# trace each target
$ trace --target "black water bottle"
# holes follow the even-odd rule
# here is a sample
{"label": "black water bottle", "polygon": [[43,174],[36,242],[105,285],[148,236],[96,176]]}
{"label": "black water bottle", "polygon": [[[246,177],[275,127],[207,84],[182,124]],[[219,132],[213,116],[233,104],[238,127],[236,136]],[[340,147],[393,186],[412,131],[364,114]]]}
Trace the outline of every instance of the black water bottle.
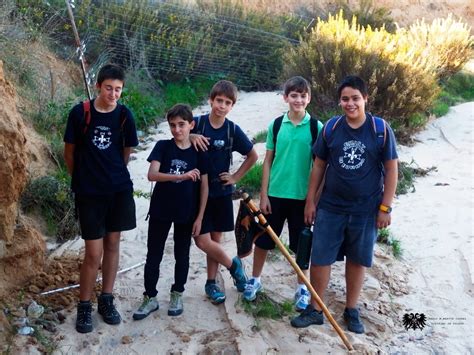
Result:
{"label": "black water bottle", "polygon": [[310,226],[306,226],[300,233],[299,236],[296,260],[297,265],[303,270],[307,270],[309,267],[310,255],[311,257],[312,240],[313,234]]}

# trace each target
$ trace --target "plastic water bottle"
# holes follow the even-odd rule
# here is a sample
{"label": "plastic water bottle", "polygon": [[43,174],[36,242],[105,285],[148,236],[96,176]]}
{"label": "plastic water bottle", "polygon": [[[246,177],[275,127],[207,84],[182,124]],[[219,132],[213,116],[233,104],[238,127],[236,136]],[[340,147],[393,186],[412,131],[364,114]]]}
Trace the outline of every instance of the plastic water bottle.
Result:
{"label": "plastic water bottle", "polygon": [[307,270],[309,267],[310,255],[311,257],[312,240],[313,234],[310,226],[306,226],[300,233],[299,236],[296,260],[297,265],[303,270]]}

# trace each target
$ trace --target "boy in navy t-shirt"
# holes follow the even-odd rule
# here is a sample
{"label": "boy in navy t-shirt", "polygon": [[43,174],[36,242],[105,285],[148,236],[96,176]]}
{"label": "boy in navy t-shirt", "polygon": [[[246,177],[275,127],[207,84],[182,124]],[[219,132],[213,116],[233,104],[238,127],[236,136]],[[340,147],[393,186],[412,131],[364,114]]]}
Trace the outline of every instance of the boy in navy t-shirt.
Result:
{"label": "boy in navy t-shirt", "polygon": [[[209,171],[209,195],[200,236],[195,238],[196,245],[207,253],[207,280],[205,286],[205,293],[215,305],[225,301],[225,294],[215,282],[219,264],[223,265],[230,271],[239,292],[243,292],[247,281],[247,277],[241,261],[237,256],[231,259],[225,252],[220,244],[223,232],[234,230],[233,204],[232,199],[233,185],[240,180],[255,163],[258,157],[252,143],[238,125],[225,117],[231,110],[237,99],[237,88],[231,81],[221,80],[214,85],[210,92],[209,101],[212,112],[195,119],[196,123],[191,136],[194,147],[208,151],[210,160]],[[247,157],[233,174],[229,172],[233,151],[236,151]]]}
{"label": "boy in navy t-shirt", "polygon": [[159,305],[156,296],[158,292],[156,288],[160,272],[160,266],[166,241],[172,222],[174,226],[174,231],[175,281],[171,288],[171,294],[168,315],[173,316],[180,315],[183,311],[182,295],[188,274],[191,237],[200,234],[205,207],[208,195],[208,161],[206,153],[198,152],[193,148],[189,139],[190,131],[195,126],[190,106],[178,104],[170,109],[166,116],[173,138],[169,140],[161,140],[157,142],[148,159],[150,163],[148,174],[148,180],[157,182],[151,198],[149,214],[149,222],[146,263],[145,265],[144,282],[145,289],[143,302],[133,315],[133,319],[140,320],[146,317],[152,312],[158,309]]}
{"label": "boy in navy t-shirt", "polygon": [[[323,128],[323,134],[319,136],[313,150],[316,156],[311,174],[305,208],[305,221],[309,224],[314,221],[314,230],[310,272],[312,285],[322,300],[330,278],[331,266],[336,260],[346,260],[346,306],[343,316],[350,332],[363,333],[364,329],[356,306],[362,287],[366,268],[372,265],[373,251],[377,236],[377,228],[384,228],[391,224],[391,206],[395,193],[398,175],[398,159],[394,134],[389,125],[380,118],[374,117],[365,111],[368,95],[367,87],[364,81],[356,76],[347,76],[338,87],[338,95],[344,115],[330,119]],[[323,324],[323,316],[320,306],[312,299],[310,305],[297,317],[290,321],[293,327],[306,327],[312,324]],[[315,197],[321,183],[324,183],[316,214],[315,205]]]}
{"label": "boy in navy t-shirt", "polygon": [[[131,113],[126,107],[117,102],[121,95],[124,83],[124,71],[116,65],[108,64],[101,68],[98,74],[96,86],[100,93],[94,100],[76,105],[70,112],[64,137],[64,156],[68,171],[72,176],[72,187],[78,212],[82,237],[85,241],[85,254],[80,273],[80,300],[77,311],[76,330],[82,333],[92,332],[92,306],[90,300],[96,280],[99,267],[102,260],[102,292],[98,299],[98,311],[108,325],[121,323],[121,318],[113,303],[113,287],[118,267],[120,238],[121,231],[131,230],[136,227],[135,206],[133,195],[133,186],[127,167],[131,148],[138,145],[135,123]],[[86,118],[86,112],[90,112],[89,123]],[[89,110],[85,109],[88,104]]]}

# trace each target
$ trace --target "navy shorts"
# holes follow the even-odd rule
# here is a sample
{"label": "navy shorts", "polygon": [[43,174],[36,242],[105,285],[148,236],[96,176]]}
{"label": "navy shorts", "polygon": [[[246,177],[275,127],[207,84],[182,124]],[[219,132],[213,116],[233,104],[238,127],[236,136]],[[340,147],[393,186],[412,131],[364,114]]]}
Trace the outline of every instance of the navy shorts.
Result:
{"label": "navy shorts", "polygon": [[[304,218],[304,214],[305,200],[300,200],[280,198],[269,196],[272,213],[264,216],[276,235],[280,236],[282,232],[285,220],[288,220],[289,240],[289,247],[295,254],[297,251],[298,241],[299,235],[305,227]],[[267,233],[266,233],[255,240],[255,245],[264,250],[271,250],[275,248],[275,243]]]}
{"label": "navy shorts", "polygon": [[339,214],[322,209],[318,209],[314,227],[311,264],[317,266],[325,266],[333,264],[336,260],[341,262],[345,257],[352,262],[371,268],[372,263],[374,246],[377,239],[376,214],[366,215],[361,215]]}
{"label": "navy shorts", "polygon": [[204,215],[200,235],[205,234],[211,232],[225,232],[234,230],[234,221],[233,208],[232,195],[225,195],[227,196],[222,196],[208,199]]}
{"label": "navy shorts", "polygon": [[136,225],[135,204],[132,190],[128,190],[109,195],[99,196],[86,196],[76,195],[76,205],[78,210],[80,226],[83,240],[91,240],[103,238],[108,232],[119,232],[134,229]]}

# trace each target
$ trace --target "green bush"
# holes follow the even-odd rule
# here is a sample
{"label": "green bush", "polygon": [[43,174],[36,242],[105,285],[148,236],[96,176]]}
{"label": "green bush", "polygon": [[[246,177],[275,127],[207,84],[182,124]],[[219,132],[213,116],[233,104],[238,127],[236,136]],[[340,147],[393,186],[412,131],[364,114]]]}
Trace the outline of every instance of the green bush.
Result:
{"label": "green bush", "polygon": [[237,184],[238,189],[242,189],[251,195],[255,195],[259,193],[261,185],[263,167],[263,163],[257,162],[247,173]]}
{"label": "green bush", "polygon": [[47,223],[48,231],[51,235],[55,235],[60,241],[69,239],[79,234],[78,226],[75,220],[75,212],[74,201],[71,195],[68,183],[65,181],[53,176],[45,176],[30,181],[22,195],[21,200],[21,205],[24,210],[28,212],[34,211],[38,211]]}
{"label": "green bush", "polygon": [[[330,16],[328,20],[318,22],[307,39],[302,41],[300,46],[294,47],[286,56],[286,76],[301,75],[311,80],[313,92],[313,103],[316,111],[326,111],[336,108],[338,100],[336,89],[343,77],[350,74],[357,74],[367,81],[369,90],[370,111],[385,118],[391,123],[399,137],[408,136],[424,124],[427,119],[419,117],[429,109],[440,90],[437,84],[438,74],[446,69],[448,64],[439,60],[439,56],[434,56],[434,50],[447,51],[453,47],[430,46],[425,47],[414,41],[411,30],[398,29],[393,35],[383,28],[374,30],[370,27],[364,28],[358,24],[356,16],[350,21],[345,20],[342,12],[335,16]],[[464,63],[466,59],[462,52],[456,60]],[[450,51],[450,62],[455,62],[454,58],[455,54]],[[452,28],[446,25],[446,32]],[[425,31],[430,32],[431,27],[427,27]]]}

